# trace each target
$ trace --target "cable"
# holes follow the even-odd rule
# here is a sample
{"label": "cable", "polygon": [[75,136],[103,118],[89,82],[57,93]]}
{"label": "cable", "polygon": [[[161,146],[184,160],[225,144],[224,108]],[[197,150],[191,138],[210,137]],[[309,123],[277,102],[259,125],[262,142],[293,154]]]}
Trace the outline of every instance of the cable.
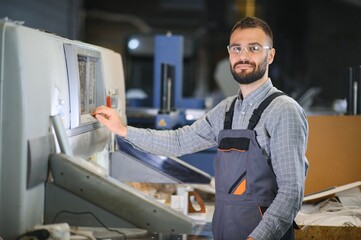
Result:
{"label": "cable", "polygon": [[64,210],[60,211],[54,216],[52,223],[55,223],[56,220],[61,214],[66,213],[76,215],[88,215],[88,214],[92,216],[99,224],[107,230],[112,232],[116,232],[120,234],[125,238],[123,239],[127,239],[126,235],[125,233],[115,229],[112,229],[108,227],[95,215],[91,212],[75,212]]}
{"label": "cable", "polygon": [[25,233],[19,236],[16,240],[19,240],[25,237],[36,237],[36,239],[41,240],[47,240],[50,236],[50,234],[48,230],[44,229],[38,229],[40,230],[36,230],[29,232]]}

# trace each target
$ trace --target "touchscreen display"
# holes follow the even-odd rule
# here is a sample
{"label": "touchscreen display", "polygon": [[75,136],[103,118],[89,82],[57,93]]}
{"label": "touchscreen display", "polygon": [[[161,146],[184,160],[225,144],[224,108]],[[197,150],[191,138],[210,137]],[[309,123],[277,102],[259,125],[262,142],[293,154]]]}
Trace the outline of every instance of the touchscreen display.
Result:
{"label": "touchscreen display", "polygon": [[[70,98],[70,129],[74,129],[82,126],[91,125],[98,122],[91,114],[97,106],[105,105],[106,101],[106,96],[105,87],[103,79],[102,64],[100,52],[89,48],[68,44],[64,44],[64,46],[68,75],[69,90]],[[90,129],[89,126],[85,129]]]}
{"label": "touchscreen display", "polygon": [[97,58],[93,57],[78,55],[79,83],[80,81],[80,107],[81,115],[85,114],[89,114],[95,109],[96,105],[96,67]]}

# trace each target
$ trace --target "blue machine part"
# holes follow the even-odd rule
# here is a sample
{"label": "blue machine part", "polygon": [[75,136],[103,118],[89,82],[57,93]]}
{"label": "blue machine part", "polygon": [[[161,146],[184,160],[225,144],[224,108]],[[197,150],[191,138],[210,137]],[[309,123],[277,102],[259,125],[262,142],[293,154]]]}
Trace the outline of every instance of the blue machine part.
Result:
{"label": "blue machine part", "polygon": [[[204,98],[183,98],[183,81],[184,47],[184,37],[179,35],[156,35],[154,39],[154,60],[153,97],[153,109],[159,109],[158,113],[153,113],[147,117],[139,118],[141,117],[132,118],[128,116],[129,122],[136,122],[137,124],[157,129],[175,129],[179,127],[193,123],[197,118],[191,120],[187,119],[186,111],[190,109],[204,109]],[[214,175],[213,164],[213,159],[216,153],[215,149],[208,149],[197,153],[191,154],[180,157],[183,161],[199,168],[212,176]],[[171,106],[164,107],[164,91],[165,87],[164,80],[168,78],[171,78],[171,85],[170,95],[168,95]]]}
{"label": "blue machine part", "polygon": [[153,106],[155,108],[161,108],[161,96],[162,74],[162,64],[168,64],[174,66],[174,77],[173,81],[174,85],[174,107],[179,108],[181,107],[182,95],[183,63],[184,41],[183,36],[175,35],[156,35],[155,38],[154,70],[154,77],[153,81],[154,85]]}

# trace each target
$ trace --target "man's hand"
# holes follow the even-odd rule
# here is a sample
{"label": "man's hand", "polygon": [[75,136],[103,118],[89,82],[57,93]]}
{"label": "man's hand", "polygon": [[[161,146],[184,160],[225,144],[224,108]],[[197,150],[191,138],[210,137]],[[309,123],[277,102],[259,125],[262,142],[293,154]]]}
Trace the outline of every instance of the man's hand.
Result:
{"label": "man's hand", "polygon": [[127,132],[127,128],[123,123],[117,113],[115,109],[104,106],[99,106],[101,107],[96,108],[92,114],[95,118],[111,131],[120,136],[125,137]]}

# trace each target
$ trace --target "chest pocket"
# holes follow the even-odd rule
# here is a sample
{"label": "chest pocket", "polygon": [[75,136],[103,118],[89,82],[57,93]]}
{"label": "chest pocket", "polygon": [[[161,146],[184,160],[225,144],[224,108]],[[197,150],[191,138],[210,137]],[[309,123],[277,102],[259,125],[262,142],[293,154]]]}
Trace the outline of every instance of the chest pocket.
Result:
{"label": "chest pocket", "polygon": [[249,138],[241,137],[237,138],[231,137],[227,137],[222,139],[218,147],[218,150],[223,152],[232,151],[244,152],[248,151],[249,147],[250,140]]}

